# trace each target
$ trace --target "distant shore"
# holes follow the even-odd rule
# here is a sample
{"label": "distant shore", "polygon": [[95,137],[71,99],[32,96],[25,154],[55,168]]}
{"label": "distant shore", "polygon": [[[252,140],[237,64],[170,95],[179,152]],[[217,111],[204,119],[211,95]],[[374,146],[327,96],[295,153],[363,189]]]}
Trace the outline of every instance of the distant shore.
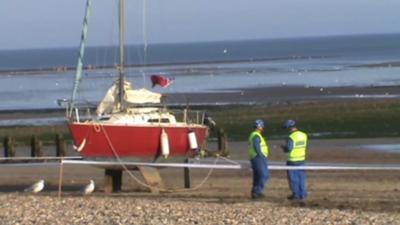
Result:
{"label": "distant shore", "polygon": [[[310,58],[317,59],[321,58],[323,59],[333,57],[331,56],[320,56],[316,55],[314,56],[303,56],[285,57],[265,58],[245,59],[229,60],[197,61],[177,62],[155,63],[143,65],[144,64],[133,64],[125,65],[125,68],[142,68],[146,67],[169,66],[189,65],[222,64],[250,63],[262,62],[281,61],[279,60],[306,59]],[[59,65],[54,67],[32,68],[24,68],[0,69],[0,75],[32,75],[54,73],[62,73],[76,71],[76,66]],[[355,65],[351,65],[348,67],[361,68],[375,68],[396,67],[400,66],[400,61],[389,61],[391,62],[375,63],[370,63]],[[85,71],[91,71],[116,68],[115,69],[116,72],[118,65],[86,65],[84,68]],[[253,71],[247,71],[251,73]]]}
{"label": "distant shore", "polygon": [[[292,57],[280,57],[278,58],[265,58],[249,59],[227,60],[200,61],[175,62],[157,63],[148,64],[144,65],[140,64],[133,64],[125,65],[125,68],[139,68],[146,67],[165,66],[188,65],[216,64],[227,63],[232,63],[232,64],[236,63],[257,62],[269,61],[286,60],[294,58]],[[32,68],[20,69],[16,68],[10,69],[0,69],[0,75],[4,75],[4,74],[8,75],[29,74],[35,75],[36,74],[57,73],[61,73],[68,72],[76,70],[76,66],[53,66],[55,67],[39,68]],[[117,72],[118,65],[88,65],[84,67],[85,71],[108,69],[115,68]],[[310,58],[308,57],[302,57],[300,56],[295,59]],[[320,56],[314,56],[314,58],[327,58]]]}

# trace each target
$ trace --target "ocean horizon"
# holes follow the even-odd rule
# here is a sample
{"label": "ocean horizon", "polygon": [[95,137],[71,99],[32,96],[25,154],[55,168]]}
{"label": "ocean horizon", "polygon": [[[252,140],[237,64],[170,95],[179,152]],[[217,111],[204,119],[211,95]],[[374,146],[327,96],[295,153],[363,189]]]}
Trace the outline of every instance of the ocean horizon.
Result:
{"label": "ocean horizon", "polygon": [[[293,38],[240,40],[236,41],[222,41],[183,43],[148,44],[145,54],[143,45],[127,45],[125,49],[126,58],[125,65],[136,66],[168,65],[175,64],[192,64],[230,62],[280,60],[289,60],[305,58],[335,57],[362,57],[369,58],[368,54],[374,54],[376,58],[391,58],[398,59],[400,48],[400,34],[373,34]],[[12,50],[0,50],[0,71],[35,70],[61,68],[76,68],[79,45],[75,47],[22,49]],[[88,46],[85,52],[84,62],[86,66],[99,67],[109,67],[118,63],[118,46]]]}

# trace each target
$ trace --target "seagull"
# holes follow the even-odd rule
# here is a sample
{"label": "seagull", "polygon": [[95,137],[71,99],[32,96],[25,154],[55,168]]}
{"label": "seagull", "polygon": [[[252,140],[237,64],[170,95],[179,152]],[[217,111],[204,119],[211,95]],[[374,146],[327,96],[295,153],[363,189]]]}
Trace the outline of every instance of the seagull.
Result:
{"label": "seagull", "polygon": [[29,187],[25,189],[24,188],[24,192],[29,192],[36,193],[41,192],[44,188],[45,184],[43,179],[40,180]]}
{"label": "seagull", "polygon": [[90,183],[83,188],[81,192],[85,195],[91,194],[94,190],[95,188],[95,184],[93,180],[90,180]]}

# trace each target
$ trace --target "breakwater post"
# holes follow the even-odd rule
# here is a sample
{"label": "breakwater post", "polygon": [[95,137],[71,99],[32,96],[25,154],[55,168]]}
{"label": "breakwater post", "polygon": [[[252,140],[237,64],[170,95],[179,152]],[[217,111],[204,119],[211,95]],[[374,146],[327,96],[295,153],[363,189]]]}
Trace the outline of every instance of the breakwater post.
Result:
{"label": "breakwater post", "polygon": [[16,153],[15,146],[15,138],[8,136],[7,135],[4,139],[3,143],[4,149],[4,157],[14,157]]}
{"label": "breakwater post", "polygon": [[38,139],[39,138],[35,135],[34,134],[31,138],[31,157],[41,157],[43,156],[42,145],[42,141]]}
{"label": "breakwater post", "polygon": [[221,156],[227,156],[229,155],[228,144],[228,139],[227,134],[224,130],[223,128],[219,128],[217,133],[218,145],[218,151]]}
{"label": "breakwater post", "polygon": [[58,133],[55,137],[56,151],[56,155],[57,157],[61,157],[66,156],[66,150],[67,148],[65,140],[62,134]]}

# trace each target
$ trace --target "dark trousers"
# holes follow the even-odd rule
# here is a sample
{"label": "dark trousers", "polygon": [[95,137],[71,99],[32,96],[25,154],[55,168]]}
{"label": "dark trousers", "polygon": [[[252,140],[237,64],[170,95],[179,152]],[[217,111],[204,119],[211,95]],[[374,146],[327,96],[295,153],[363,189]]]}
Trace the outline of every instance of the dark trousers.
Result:
{"label": "dark trousers", "polygon": [[252,194],[262,194],[264,191],[265,183],[268,181],[269,177],[268,165],[268,161],[266,157],[257,155],[255,158],[251,159],[251,164],[253,171],[253,181]]}
{"label": "dark trousers", "polygon": [[[304,199],[307,197],[306,182],[306,175],[304,170],[288,170],[287,173],[288,180],[289,186],[291,190],[293,198],[298,199]],[[303,162],[287,162],[288,167],[289,166],[303,166],[306,164]]]}

